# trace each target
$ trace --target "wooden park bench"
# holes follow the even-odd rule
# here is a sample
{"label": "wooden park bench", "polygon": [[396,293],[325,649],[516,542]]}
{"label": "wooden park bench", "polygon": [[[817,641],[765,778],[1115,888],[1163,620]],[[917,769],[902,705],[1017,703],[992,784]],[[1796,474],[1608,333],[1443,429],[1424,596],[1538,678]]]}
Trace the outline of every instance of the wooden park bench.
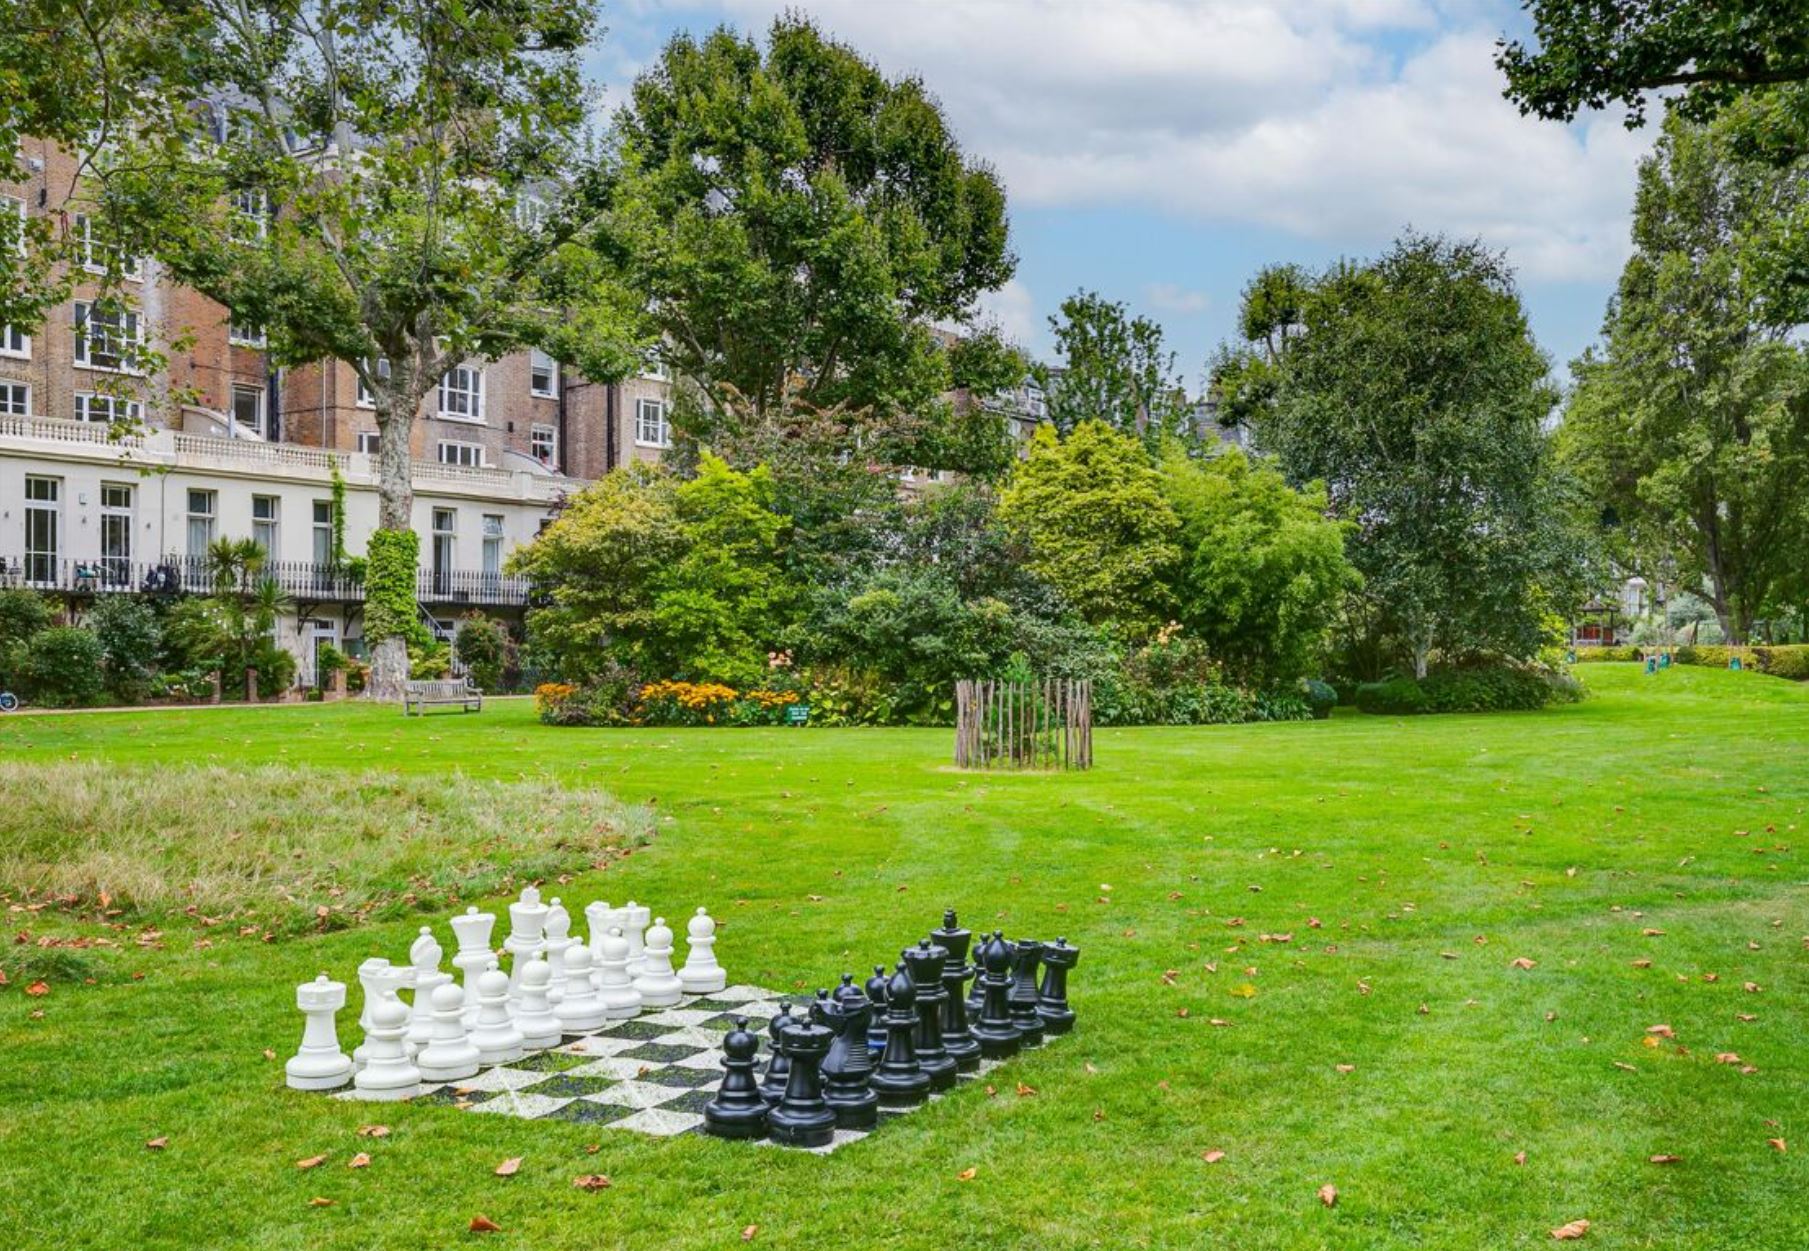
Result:
{"label": "wooden park bench", "polygon": [[466,712],[482,711],[482,692],[462,678],[450,680],[436,680],[408,681],[404,683],[405,705],[405,717],[418,711],[424,716],[428,707],[442,705],[461,705]]}

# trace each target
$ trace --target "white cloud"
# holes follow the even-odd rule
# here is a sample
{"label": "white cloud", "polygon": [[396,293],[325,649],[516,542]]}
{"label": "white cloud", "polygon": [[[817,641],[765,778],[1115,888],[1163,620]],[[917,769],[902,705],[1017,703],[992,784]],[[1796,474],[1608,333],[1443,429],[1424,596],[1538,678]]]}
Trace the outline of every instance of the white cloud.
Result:
{"label": "white cloud", "polygon": [[1157,311],[1181,315],[1197,314],[1206,310],[1210,305],[1210,298],[1203,292],[1184,288],[1171,282],[1148,283],[1143,290],[1143,296],[1148,305]]}
{"label": "white cloud", "polygon": [[1492,56],[1494,34],[1515,12],[1502,0],[1277,0],[1000,0],[717,0],[725,17],[759,30],[782,8],[799,6],[893,74],[916,73],[939,95],[969,151],[995,164],[1017,206],[1151,206],[1195,221],[1249,223],[1343,246],[1379,247],[1406,225],[1475,236],[1503,248],[1528,279],[1606,280],[1623,259],[1633,166],[1650,141],[1603,116],[1571,127],[1521,117],[1503,98]]}
{"label": "white cloud", "polygon": [[994,322],[1005,339],[1034,352],[1043,346],[1046,323],[1038,314],[1036,302],[1030,290],[1021,279],[1013,278],[997,291],[983,294],[978,303],[980,320]]}

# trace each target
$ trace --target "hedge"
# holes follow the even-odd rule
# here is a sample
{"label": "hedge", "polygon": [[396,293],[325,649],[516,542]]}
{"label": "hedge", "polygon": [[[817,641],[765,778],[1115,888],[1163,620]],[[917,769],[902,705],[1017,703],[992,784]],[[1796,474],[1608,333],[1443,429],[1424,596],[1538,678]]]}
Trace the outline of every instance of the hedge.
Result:
{"label": "hedge", "polygon": [[1574,649],[1575,661],[1579,663],[1588,662],[1617,662],[1638,661],[1643,659],[1642,648],[1635,646],[1618,645],[1614,646],[1594,646],[1578,647]]}
{"label": "hedge", "polygon": [[1741,654],[1743,667],[1755,669],[1769,675],[1796,681],[1809,680],[1809,645],[1758,645],[1735,649],[1725,645],[1685,645],[1676,649],[1674,656],[1677,663],[1727,669],[1733,654]]}
{"label": "hedge", "polygon": [[1581,698],[1581,686],[1568,675],[1509,665],[1433,671],[1424,679],[1401,677],[1361,685],[1356,692],[1356,706],[1365,713],[1389,715],[1535,710],[1553,703],[1573,702]]}

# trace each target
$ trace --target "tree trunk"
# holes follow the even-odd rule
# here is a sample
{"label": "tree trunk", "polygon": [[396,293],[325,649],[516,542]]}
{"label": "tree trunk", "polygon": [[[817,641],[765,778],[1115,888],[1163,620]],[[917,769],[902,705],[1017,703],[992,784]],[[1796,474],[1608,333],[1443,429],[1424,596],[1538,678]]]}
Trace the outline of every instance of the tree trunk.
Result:
{"label": "tree trunk", "polygon": [[[378,463],[379,529],[405,532],[411,529],[413,500],[410,437],[413,420],[421,401],[417,381],[420,376],[414,361],[393,361],[390,382],[373,387],[379,428]],[[371,670],[365,691],[366,699],[383,702],[402,702],[410,665],[405,638],[393,635],[376,641],[371,648]]]}
{"label": "tree trunk", "polygon": [[1424,680],[1428,674],[1429,655],[1432,645],[1432,630],[1428,627],[1416,641],[1414,647],[1414,675],[1417,680]]}

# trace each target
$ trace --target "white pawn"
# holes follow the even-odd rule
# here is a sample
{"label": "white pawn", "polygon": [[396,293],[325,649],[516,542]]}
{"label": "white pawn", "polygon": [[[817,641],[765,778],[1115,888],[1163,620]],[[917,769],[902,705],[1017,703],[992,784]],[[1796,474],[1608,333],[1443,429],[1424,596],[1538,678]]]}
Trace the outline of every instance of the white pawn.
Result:
{"label": "white pawn", "polygon": [[521,990],[515,1021],[522,1035],[524,1047],[529,1050],[541,1050],[557,1046],[561,1039],[562,1031],[548,997],[551,976],[550,961],[537,957],[528,961],[522,975]]}
{"label": "white pawn", "polygon": [[576,944],[569,936],[571,917],[555,897],[547,919],[544,951],[549,969],[549,983],[547,995],[549,1003],[556,1004],[563,996],[566,979],[565,958],[568,951]]}
{"label": "white pawn", "polygon": [[615,909],[606,901],[595,901],[585,907],[584,912],[588,927],[589,943],[593,966],[600,965],[602,954],[602,941],[611,928],[620,924],[619,910]]}
{"label": "white pawn", "polygon": [[360,1097],[371,1100],[390,1101],[406,1099],[418,1093],[421,1081],[420,1071],[406,1054],[404,1036],[407,1028],[408,1010],[392,990],[386,990],[370,1012],[372,1024],[360,1049],[366,1052],[366,1063],[354,1077],[354,1086]]}
{"label": "white pawn", "polygon": [[627,943],[619,927],[610,930],[603,940],[603,957],[597,990],[597,996],[610,1020],[630,1019],[638,1015],[642,1006],[642,998],[627,970]]}
{"label": "white pawn", "polygon": [[[387,957],[371,957],[360,963],[357,974],[363,994],[363,1002],[359,1024],[366,1037],[353,1051],[352,1058],[355,1068],[362,1068],[368,1059],[367,1044],[374,1023],[372,1013],[377,1003],[387,994],[392,994],[405,987],[413,972],[412,968],[394,966]],[[406,1025],[408,1008],[404,1003],[404,1020]]]}
{"label": "white pawn", "polygon": [[514,1023],[510,1011],[509,978],[493,963],[478,979],[479,1003],[476,1024],[471,1033],[471,1041],[478,1048],[481,1062],[487,1065],[504,1064],[520,1058],[523,1052],[523,1036]]}
{"label": "white pawn", "polygon": [[647,944],[639,973],[634,977],[634,985],[646,1007],[667,1007],[676,1005],[682,1001],[683,984],[672,968],[674,933],[666,926],[664,918],[658,918],[647,932]]}
{"label": "white pawn", "polygon": [[688,951],[684,965],[678,975],[685,994],[706,994],[723,991],[727,985],[726,973],[714,954],[716,924],[704,907],[699,907],[687,924]]}
{"label": "white pawn", "polygon": [[463,1019],[464,992],[449,980],[432,989],[428,1005],[418,1004],[414,1019],[418,1021],[430,1014],[422,1008],[430,1008],[431,1037],[417,1055],[416,1062],[423,1080],[433,1082],[452,1082],[476,1076],[480,1063],[480,1053],[468,1037]]}
{"label": "white pawn", "polygon": [[641,964],[645,954],[645,935],[651,914],[649,909],[630,900],[620,912],[622,930],[628,944],[628,970],[632,976],[641,973]]}
{"label": "white pawn", "polygon": [[418,936],[409,950],[413,976],[412,985],[414,989],[407,1040],[417,1048],[427,1043],[433,1034],[432,995],[436,988],[452,983],[452,976],[442,971],[439,966],[443,952],[429,925],[420,927]]}
{"label": "white pawn", "polygon": [[563,1034],[585,1034],[601,1028],[608,1018],[591,983],[590,955],[587,948],[575,945],[567,955],[567,981],[565,995],[553,1013]]}
{"label": "white pawn", "polygon": [[292,1089],[313,1091],[333,1089],[350,1080],[353,1073],[353,1060],[339,1049],[335,1017],[346,1001],[346,986],[321,973],[315,981],[298,985],[296,995],[298,1009],[305,1014],[304,1032],[298,1051],[285,1065],[286,1083]]}

